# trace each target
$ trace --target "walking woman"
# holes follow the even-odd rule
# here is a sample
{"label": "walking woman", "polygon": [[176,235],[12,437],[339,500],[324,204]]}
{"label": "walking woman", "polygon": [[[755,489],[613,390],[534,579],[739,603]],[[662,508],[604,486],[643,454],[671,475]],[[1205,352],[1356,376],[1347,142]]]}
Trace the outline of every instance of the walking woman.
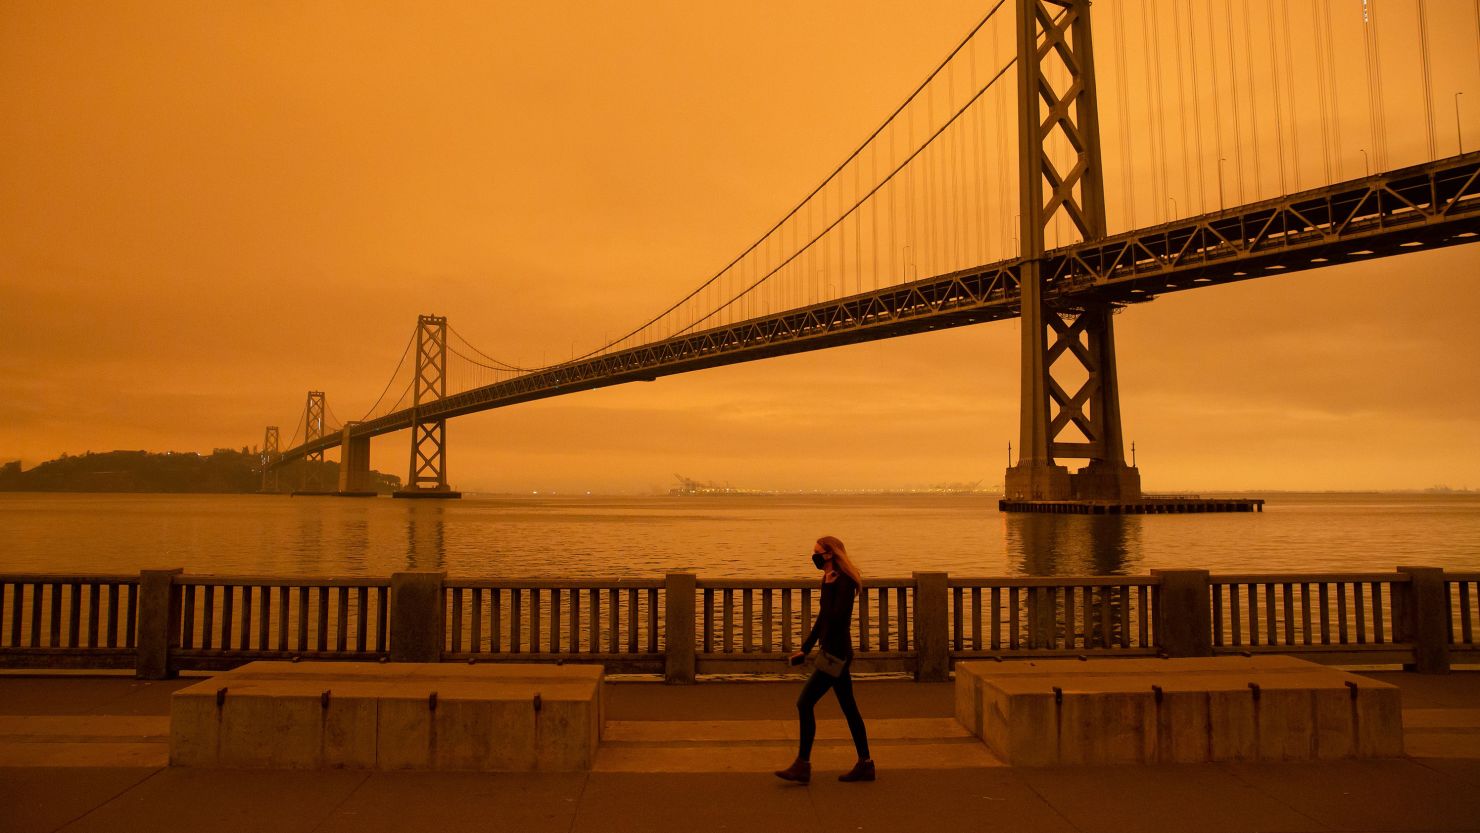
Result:
{"label": "walking woman", "polygon": [[843,782],[875,781],[875,768],[869,752],[865,725],[854,698],[850,669],[853,654],[851,624],[854,601],[862,586],[862,574],[848,557],[842,541],[834,537],[825,536],[817,540],[811,557],[815,566],[823,572],[818,616],[800,651],[790,657],[791,665],[801,665],[814,646],[821,646],[814,668],[797,701],[800,724],[800,742],[798,756],[789,768],[774,773],[781,779],[809,784],[811,772],[810,755],[816,731],[814,707],[829,689],[833,689],[847,722],[859,759],[852,770],[838,777]]}

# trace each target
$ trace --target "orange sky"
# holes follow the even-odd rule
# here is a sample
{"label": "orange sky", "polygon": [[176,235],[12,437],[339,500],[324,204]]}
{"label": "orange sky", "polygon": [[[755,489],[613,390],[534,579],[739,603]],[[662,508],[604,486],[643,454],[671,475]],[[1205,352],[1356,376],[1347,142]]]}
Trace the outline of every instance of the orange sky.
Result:
{"label": "orange sky", "polygon": [[[640,322],[693,287],[750,242],[858,144],[985,12],[986,2],[857,3],[451,3],[64,3],[15,1],[0,6],[0,442],[0,459],[41,460],[91,448],[204,449],[260,443],[264,424],[292,425],[308,388],[322,388],[340,418],[358,416],[380,390],[418,313],[443,313],[480,348],[522,364],[558,360]],[[1480,245],[1167,296],[1117,316],[1123,413],[1148,489],[1480,487]],[[1017,326],[1014,321],[740,365],[478,414],[451,422],[450,481],[461,489],[666,490],[674,472],[756,488],[869,488],[980,480],[997,485],[1017,426]],[[1480,148],[1480,81],[1470,0],[1431,0],[1437,153],[1455,152],[1452,92],[1459,89],[1467,148]],[[1391,166],[1425,158],[1415,61],[1385,64]],[[373,442],[374,466],[404,475],[408,438],[400,433]],[[1108,164],[1120,129],[1109,83],[1101,82]],[[1347,176],[1359,175],[1363,129],[1347,124]],[[1360,31],[1358,0],[1333,0],[1342,30]],[[1121,183],[1107,179],[1112,228],[1124,223]],[[1110,42],[1095,5],[1102,78],[1110,78]],[[1400,28],[1383,45],[1386,54],[1412,53]],[[1404,14],[1414,3],[1385,0],[1383,14]],[[1163,219],[1145,202],[1138,223]]]}

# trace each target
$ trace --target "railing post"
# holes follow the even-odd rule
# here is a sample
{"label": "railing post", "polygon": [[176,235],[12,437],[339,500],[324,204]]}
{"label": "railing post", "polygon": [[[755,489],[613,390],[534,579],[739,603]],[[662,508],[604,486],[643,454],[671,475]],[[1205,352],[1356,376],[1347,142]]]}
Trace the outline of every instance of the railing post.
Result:
{"label": "railing post", "polygon": [[949,679],[949,648],[948,577],[946,572],[914,572],[915,589],[914,610],[914,636],[917,656],[915,679],[922,682],[942,682]]}
{"label": "railing post", "polygon": [[1407,634],[1414,646],[1414,662],[1404,664],[1405,670],[1431,674],[1446,673],[1450,670],[1449,645],[1449,619],[1448,590],[1442,567],[1400,567],[1396,570],[1409,576],[1403,607]]}
{"label": "railing post", "polygon": [[1152,569],[1151,574],[1159,580],[1155,614],[1155,642],[1160,652],[1169,657],[1203,657],[1212,655],[1210,587],[1209,570],[1158,570]]}
{"label": "railing post", "polygon": [[391,579],[390,644],[390,662],[440,662],[445,642],[445,608],[443,596],[444,571],[407,571],[393,573]]}
{"label": "railing post", "polygon": [[174,678],[177,674],[171,653],[180,645],[181,588],[174,583],[175,577],[183,573],[183,568],[141,570],[138,587],[136,676],[141,679],[157,680]]}
{"label": "railing post", "polygon": [[692,684],[695,680],[696,666],[695,599],[697,586],[695,573],[668,573],[665,579],[665,682],[672,684]]}

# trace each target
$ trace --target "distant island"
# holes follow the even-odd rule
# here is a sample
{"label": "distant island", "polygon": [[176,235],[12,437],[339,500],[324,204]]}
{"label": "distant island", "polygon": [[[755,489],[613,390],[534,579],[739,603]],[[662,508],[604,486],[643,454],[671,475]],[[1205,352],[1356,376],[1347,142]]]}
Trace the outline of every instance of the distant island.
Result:
{"label": "distant island", "polygon": [[[174,452],[118,451],[67,455],[23,471],[19,460],[0,464],[0,491],[166,493],[255,493],[262,488],[259,456],[246,447],[240,450],[219,448],[206,455],[195,452]],[[281,467],[277,477],[278,491],[286,493],[298,488],[305,474],[314,473],[323,488],[332,490],[338,484],[339,463],[330,461],[314,464],[312,470],[306,470],[307,462],[298,460]],[[371,471],[376,492],[389,493],[400,487],[400,477]]]}

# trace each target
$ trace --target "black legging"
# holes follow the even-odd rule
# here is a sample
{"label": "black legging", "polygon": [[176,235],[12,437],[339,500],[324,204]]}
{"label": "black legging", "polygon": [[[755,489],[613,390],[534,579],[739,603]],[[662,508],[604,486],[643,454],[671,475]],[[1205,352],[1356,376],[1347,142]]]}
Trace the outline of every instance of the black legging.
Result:
{"label": "black legging", "polygon": [[800,724],[800,739],[799,760],[809,761],[816,730],[814,706],[822,698],[829,688],[833,688],[850,730],[859,760],[869,759],[868,743],[863,719],[858,709],[853,693],[850,671],[851,660],[836,678],[816,669],[804,686],[797,702]]}

